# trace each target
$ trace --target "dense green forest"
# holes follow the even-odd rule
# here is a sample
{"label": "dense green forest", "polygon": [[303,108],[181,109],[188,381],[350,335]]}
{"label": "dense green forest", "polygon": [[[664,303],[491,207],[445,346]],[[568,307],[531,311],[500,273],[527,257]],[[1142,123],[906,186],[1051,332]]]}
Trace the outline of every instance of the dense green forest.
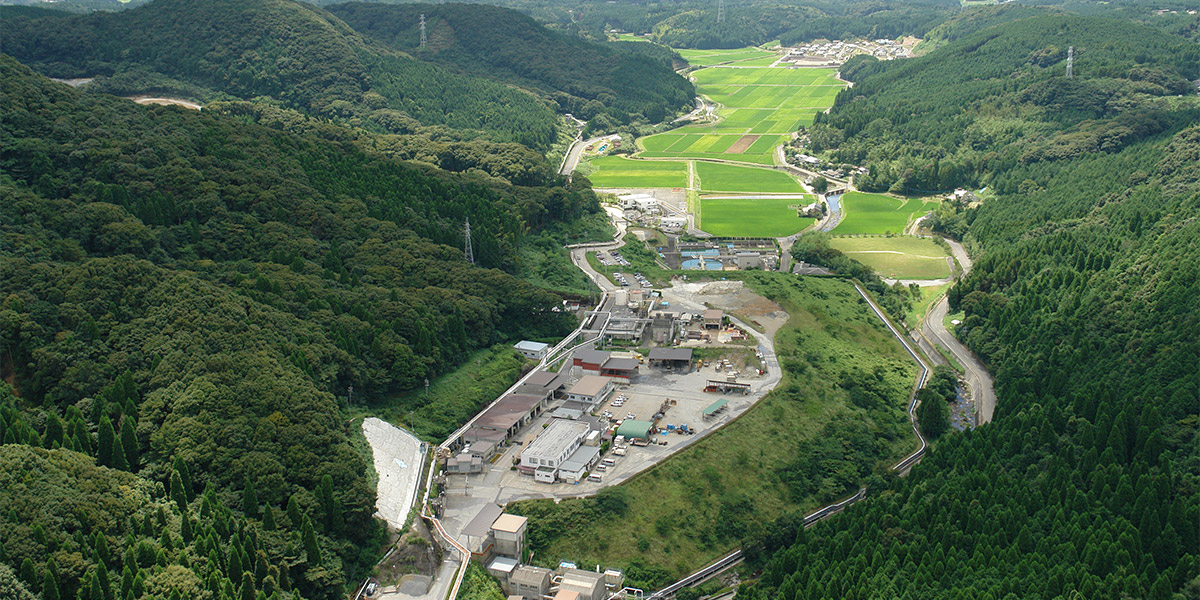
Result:
{"label": "dense green forest", "polygon": [[[140,568],[179,563],[207,584],[216,563],[204,558],[215,548],[227,559],[232,531],[282,529],[274,541],[236,539],[239,555],[265,553],[264,568],[286,565],[303,597],[338,597],[344,583],[372,562],[378,539],[368,461],[354,450],[339,408],[353,385],[355,398],[407,389],[464,361],[472,350],[521,337],[554,337],[574,327],[566,314],[551,312],[560,299],[515,277],[530,228],[575,220],[600,210],[585,178],[568,187],[517,187],[483,175],[456,175],[370,153],[349,140],[279,131],[216,112],[145,106],[52,83],[8,57],[0,57],[0,148],[0,236],[0,367],[14,392],[6,393],[0,440],[92,455],[105,469],[128,470],[171,491],[172,470],[184,473],[184,493],[206,491],[234,511],[224,524],[208,522],[219,535],[197,535],[200,551],[179,554],[179,542],[160,542]],[[7,564],[18,573],[28,557],[40,577],[51,557],[71,589],[100,577],[98,563],[67,540],[102,532],[108,546],[140,552],[139,536],[185,536],[178,515],[156,518],[154,527],[127,528],[124,510],[97,510],[98,525],[46,529],[50,542],[25,543],[31,522],[12,513],[0,528]],[[461,222],[470,216],[477,267],[463,260]],[[315,535],[323,560],[303,559],[304,538]],[[161,489],[132,512],[157,512]],[[302,514],[293,520],[276,517],[294,502]],[[67,478],[95,467],[72,461]],[[138,597],[165,598],[174,593],[165,587]]]}
{"label": "dense green forest", "polygon": [[[1159,30],[1111,19],[1065,15],[1044,15],[1015,20],[961,37],[928,56],[902,61],[881,61],[859,56],[846,63],[840,74],[856,84],[840,93],[830,114],[820,114],[809,132],[815,151],[828,151],[832,160],[867,166],[871,172],[854,180],[861,190],[922,193],[964,186],[987,186],[1004,193],[1016,193],[1028,178],[1021,173],[1039,163],[1068,160],[1095,151],[1114,153],[1132,144],[1197,119],[1197,103],[1180,99],[1179,95],[1196,96],[1191,80],[1200,77],[1200,46]],[[1065,78],[1066,50],[1075,47],[1074,79]]]}
{"label": "dense green forest", "polygon": [[[654,124],[684,108],[690,108],[695,94],[692,84],[672,71],[670,63],[626,50],[634,44],[598,44],[547,30],[531,18],[510,9],[474,4],[408,4],[396,5],[353,3],[328,6],[331,12],[360,33],[392,48],[465,73],[537,90],[553,102],[559,112],[570,113],[583,120],[601,119],[603,129],[626,124],[637,118]],[[429,45],[420,49],[419,16],[425,15]]]}
{"label": "dense green forest", "polygon": [[[1181,99],[1179,79],[1195,76],[1196,49],[1154,30],[1106,20],[1053,16],[1028,19],[966,36],[920,59],[886,67],[865,63],[855,85],[826,121],[849,125],[869,114],[877,122],[847,129],[846,146],[892,144],[926,160],[941,152],[966,148],[983,158],[971,172],[999,192],[972,209],[948,205],[938,212],[935,229],[960,233],[981,253],[971,273],[950,291],[951,308],[965,313],[957,332],[993,371],[998,402],[994,421],[969,433],[945,435],[908,477],[881,484],[848,512],[806,530],[782,519],[771,536],[746,541],[745,549],[762,576],[737,594],[749,598],[1041,598],[1194,598],[1200,588],[1200,379],[1200,303],[1200,138],[1194,89]],[[1136,110],[1154,125],[1088,143],[1098,131],[1110,131]],[[1076,79],[1061,78],[1061,49],[1077,43]]]}
{"label": "dense green forest", "polygon": [[184,95],[204,100],[272,98],[289,107],[325,117],[342,119],[380,131],[408,134],[412,128],[406,120],[468,132],[498,141],[516,142],[545,151],[556,137],[555,116],[548,106],[527,92],[485,78],[466,76],[369,42],[326,11],[295,0],[160,0],[123,12],[80,15],[20,7],[6,7],[0,20],[5,52],[46,75],[57,77],[100,77],[91,84],[96,90],[121,95],[147,93]]}

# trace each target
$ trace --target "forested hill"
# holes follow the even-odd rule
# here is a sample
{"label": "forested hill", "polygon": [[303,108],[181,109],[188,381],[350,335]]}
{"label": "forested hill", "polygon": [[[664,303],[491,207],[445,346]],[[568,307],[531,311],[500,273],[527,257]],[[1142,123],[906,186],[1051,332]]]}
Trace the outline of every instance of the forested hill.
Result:
{"label": "forested hill", "polygon": [[[856,84],[840,93],[830,114],[819,114],[811,133],[818,150],[832,149],[836,160],[870,167],[870,175],[855,179],[859,188],[911,193],[949,190],[962,185],[986,186],[1014,193],[1025,178],[1016,176],[1019,166],[1071,158],[1096,150],[1111,152],[1195,118],[1192,103],[1179,102],[1176,95],[1196,96],[1191,80],[1200,78],[1200,46],[1162,31],[1117,20],[1063,15],[1048,15],[1022,19],[976,31],[926,56],[905,61],[880,61],[867,57],[855,57],[842,68],[841,74]],[[1067,50],[1075,46],[1074,80],[1064,77]]]}
{"label": "forested hill", "polygon": [[[611,126],[627,124],[638,117],[654,124],[692,104],[695,88],[684,78],[674,73],[668,64],[609,45],[595,43],[549,31],[529,17],[513,10],[480,4],[384,4],[352,3],[328,6],[328,10],[362,34],[413,56],[467,73],[538,90],[554,101],[559,111],[587,120],[599,117]],[[420,49],[419,15],[425,15],[429,46]]]}
{"label": "forested hill", "polygon": [[[172,472],[179,472],[193,528],[187,531],[176,509],[161,517],[147,504],[130,523],[120,506],[97,505],[95,520],[30,522],[26,516],[0,519],[0,560],[18,572],[28,557],[40,578],[50,557],[71,589],[100,577],[95,555],[115,557],[106,569],[115,588],[132,552],[134,573],[190,568],[207,587],[215,564],[239,587],[245,565],[258,587],[270,567],[290,569],[290,580],[306,599],[343,597],[342,583],[372,561],[378,540],[368,462],[354,447],[337,402],[353,384],[356,396],[406,388],[461,363],[474,350],[520,336],[561,336],[574,325],[552,309],[559,299],[496,268],[516,269],[527,224],[570,221],[599,208],[585,181],[580,188],[514,188],[483,177],[454,175],[366,153],[352,145],[268,129],[234,117],[169,107],[147,107],[110,96],[84,93],[41,77],[6,55],[0,58],[0,349],[0,370],[19,398],[0,390],[0,440],[88,453],[108,467],[134,471],[175,494]],[[461,257],[461,222],[470,216],[478,268]],[[149,597],[167,598],[190,577],[163,576]],[[320,557],[307,556],[305,517],[312,520]],[[0,485],[0,505],[7,505],[16,489]],[[40,468],[22,457],[28,476],[38,481]],[[94,550],[96,530],[105,536],[107,551]],[[234,515],[222,518],[217,503],[231,507]],[[85,502],[91,489],[72,494]],[[229,543],[240,557],[234,569]]]}
{"label": "forested hill", "polygon": [[[747,543],[751,557],[765,568],[759,581],[738,591],[744,598],[901,598],[942,599],[1193,598],[1200,592],[1200,378],[1200,245],[1200,98],[1176,85],[1182,77],[1195,77],[1196,48],[1141,26],[1074,17],[1040,17],[978,32],[919,59],[887,67],[864,65],[854,89],[830,115],[829,122],[851,124],[870,113],[864,127],[848,127],[845,145],[904,147],[911,158],[930,161],[958,150],[980,158],[970,173],[998,189],[975,208],[943,206],[934,228],[964,237],[978,251],[973,272],[950,290],[951,309],[964,312],[957,334],[987,363],[994,376],[998,401],[994,421],[972,432],[945,436],[907,478],[876,483],[866,501],[806,531],[779,526],[775,535]],[[1061,51],[1070,44],[1078,51],[1074,80],[1062,77]]]}
{"label": "forested hill", "polygon": [[48,76],[71,78],[104,76],[90,85],[113,94],[164,93],[204,99],[268,97],[303,111],[393,133],[410,133],[418,124],[443,126],[501,141],[515,141],[543,151],[556,139],[555,114],[542,102],[523,91],[484,78],[465,76],[368,42],[325,10],[295,0],[157,0],[125,12],[79,15],[8,7],[0,11],[0,30],[5,52]]}

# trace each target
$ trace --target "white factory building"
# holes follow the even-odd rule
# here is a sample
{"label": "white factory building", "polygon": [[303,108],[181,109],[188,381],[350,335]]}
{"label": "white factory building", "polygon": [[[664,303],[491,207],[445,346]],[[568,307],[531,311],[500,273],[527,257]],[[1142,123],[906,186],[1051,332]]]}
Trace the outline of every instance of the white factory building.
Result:
{"label": "white factory building", "polygon": [[552,483],[557,480],[559,467],[573,455],[583,444],[585,437],[590,429],[588,423],[563,419],[555,419],[521,452],[521,462],[518,469],[525,473],[532,473],[537,481]]}

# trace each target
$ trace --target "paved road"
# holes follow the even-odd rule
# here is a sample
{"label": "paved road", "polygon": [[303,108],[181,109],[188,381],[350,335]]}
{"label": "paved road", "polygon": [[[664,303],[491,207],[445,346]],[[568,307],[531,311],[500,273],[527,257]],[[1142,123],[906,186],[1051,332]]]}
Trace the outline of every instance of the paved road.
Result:
{"label": "paved road", "polygon": [[[977,415],[976,419],[979,424],[986,423],[992,420],[996,402],[993,380],[983,363],[946,328],[944,322],[948,312],[948,298],[942,297],[930,310],[921,324],[920,333],[927,341],[935,342],[950,352],[965,370],[964,378],[970,389],[976,406]],[[947,239],[950,245],[952,253],[966,273],[970,271],[972,264],[970,257],[959,242]]]}
{"label": "paved road", "polygon": [[581,156],[586,147],[593,145],[603,140],[618,137],[615,133],[614,135],[603,136],[580,141],[576,140],[569,149],[560,168],[560,174],[569,175],[575,171],[581,158]]}

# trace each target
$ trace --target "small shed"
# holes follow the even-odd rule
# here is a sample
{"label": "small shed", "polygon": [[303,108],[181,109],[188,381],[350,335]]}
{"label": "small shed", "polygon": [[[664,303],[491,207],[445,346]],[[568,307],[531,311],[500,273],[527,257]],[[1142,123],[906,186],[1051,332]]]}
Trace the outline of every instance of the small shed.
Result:
{"label": "small shed", "polygon": [[615,436],[623,436],[627,439],[637,439],[648,440],[650,436],[650,432],[653,427],[653,423],[646,421],[642,421],[630,419],[625,419],[615,432]]}
{"label": "small shed", "polygon": [[539,361],[545,357],[550,347],[548,344],[525,340],[523,340],[512,346],[525,357],[531,359]]}
{"label": "small shed", "polygon": [[518,567],[518,562],[516,559],[504,556],[497,556],[486,566],[487,570],[492,576],[501,581],[507,581],[511,574]]}

